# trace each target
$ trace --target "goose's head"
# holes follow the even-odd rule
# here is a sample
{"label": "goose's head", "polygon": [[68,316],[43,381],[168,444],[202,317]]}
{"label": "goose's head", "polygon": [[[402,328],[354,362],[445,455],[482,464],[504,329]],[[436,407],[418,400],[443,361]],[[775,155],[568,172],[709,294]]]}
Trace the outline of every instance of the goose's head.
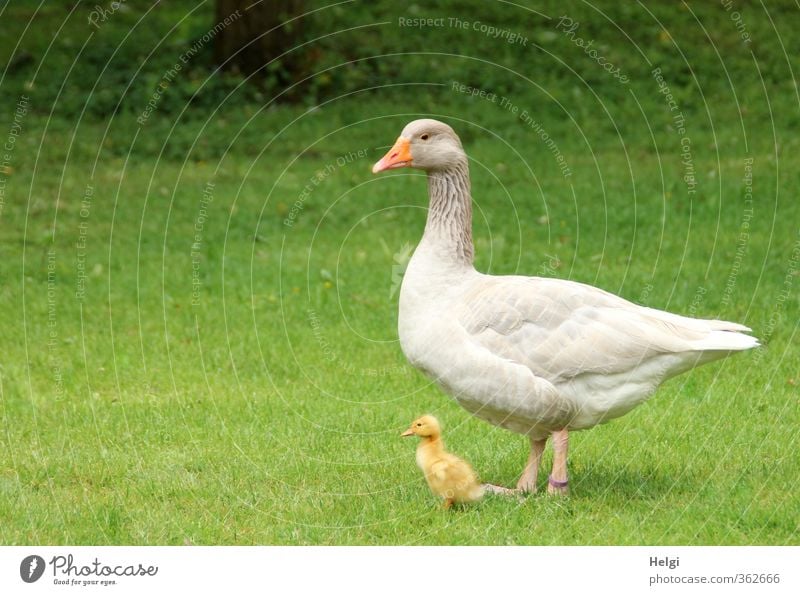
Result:
{"label": "goose's head", "polygon": [[430,119],[420,119],[411,122],[405,127],[393,146],[385,156],[373,166],[372,171],[376,173],[386,170],[404,167],[412,167],[428,171],[446,170],[466,162],[466,156],[463,150],[460,140],[451,127],[441,122]]}
{"label": "goose's head", "polygon": [[438,437],[441,433],[440,425],[437,419],[431,415],[425,415],[413,421],[409,429],[402,433],[401,436],[406,437],[415,435],[423,438],[430,437]]}

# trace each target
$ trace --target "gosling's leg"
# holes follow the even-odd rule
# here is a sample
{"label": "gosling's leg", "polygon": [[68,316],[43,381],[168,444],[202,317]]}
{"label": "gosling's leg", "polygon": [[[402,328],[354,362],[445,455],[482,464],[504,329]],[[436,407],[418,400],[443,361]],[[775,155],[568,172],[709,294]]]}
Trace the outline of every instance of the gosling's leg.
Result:
{"label": "gosling's leg", "polygon": [[554,452],[554,456],[552,472],[548,481],[548,493],[553,494],[566,495],[568,492],[567,464],[568,446],[568,430],[564,429],[552,433]]}
{"label": "gosling's leg", "polygon": [[532,493],[536,491],[537,487],[537,482],[538,472],[543,452],[546,446],[547,438],[539,440],[530,439],[531,449],[528,460],[523,473],[517,483],[517,489],[523,492],[528,492]]}
{"label": "gosling's leg", "polygon": [[453,505],[454,502],[453,498],[446,498],[444,504],[444,509],[446,510],[450,509]]}

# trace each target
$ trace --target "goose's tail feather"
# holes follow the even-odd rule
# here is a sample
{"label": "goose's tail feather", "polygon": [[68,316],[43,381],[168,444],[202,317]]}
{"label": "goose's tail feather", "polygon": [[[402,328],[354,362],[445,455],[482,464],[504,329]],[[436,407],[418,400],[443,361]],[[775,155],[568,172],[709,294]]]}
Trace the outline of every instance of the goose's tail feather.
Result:
{"label": "goose's tail feather", "polygon": [[753,329],[741,324],[719,320],[703,320],[707,323],[711,330],[722,331],[747,332],[751,332]]}
{"label": "goose's tail feather", "polygon": [[[693,347],[700,351],[724,351],[726,352],[748,350],[759,346],[760,344],[757,338],[737,332],[730,330],[713,330],[705,337],[699,340],[693,341]],[[731,325],[743,329],[747,329],[741,325]]]}

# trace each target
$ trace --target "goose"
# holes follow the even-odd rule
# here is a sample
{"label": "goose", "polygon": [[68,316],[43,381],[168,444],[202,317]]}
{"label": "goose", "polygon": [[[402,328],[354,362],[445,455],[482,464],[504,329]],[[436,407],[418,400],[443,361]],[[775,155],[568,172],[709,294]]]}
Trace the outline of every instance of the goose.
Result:
{"label": "goose", "polygon": [[444,508],[448,509],[455,503],[468,503],[477,501],[484,496],[484,489],[479,482],[476,473],[467,462],[446,451],[441,436],[441,426],[434,416],[426,414],[412,422],[411,426],[401,434],[402,437],[417,436],[421,438],[416,451],[416,461],[423,473],[432,492],[444,499]]}
{"label": "goose", "polygon": [[743,325],[719,320],[694,319],[638,305],[596,287],[569,280],[512,275],[496,276],[480,273],[473,267],[472,212],[468,159],[454,130],[443,122],[421,118],[408,124],[387,154],[372,167],[373,173],[411,166],[427,173],[429,206],[424,233],[407,266],[400,289],[398,331],[401,348],[410,363],[431,378],[471,414],[490,423],[529,437],[530,455],[513,492],[535,492],[540,463],[548,438],[552,437],[554,457],[546,488],[551,495],[568,493],[567,463],[569,432],[591,428],[624,415],[649,398],[663,381],[698,366],[759,345],[756,338],[742,333],[752,330]]}

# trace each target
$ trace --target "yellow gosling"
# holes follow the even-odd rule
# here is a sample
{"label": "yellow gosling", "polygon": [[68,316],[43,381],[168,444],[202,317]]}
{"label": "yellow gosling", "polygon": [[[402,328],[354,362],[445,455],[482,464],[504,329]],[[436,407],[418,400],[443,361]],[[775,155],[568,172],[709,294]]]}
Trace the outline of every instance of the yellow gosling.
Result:
{"label": "yellow gosling", "polygon": [[480,485],[477,475],[469,464],[456,456],[445,451],[439,421],[431,415],[424,415],[413,422],[407,431],[400,435],[405,437],[415,435],[421,438],[416,453],[416,462],[424,474],[428,484],[433,493],[444,499],[444,508],[448,509],[455,503],[467,503],[479,500],[484,495],[484,488]]}

